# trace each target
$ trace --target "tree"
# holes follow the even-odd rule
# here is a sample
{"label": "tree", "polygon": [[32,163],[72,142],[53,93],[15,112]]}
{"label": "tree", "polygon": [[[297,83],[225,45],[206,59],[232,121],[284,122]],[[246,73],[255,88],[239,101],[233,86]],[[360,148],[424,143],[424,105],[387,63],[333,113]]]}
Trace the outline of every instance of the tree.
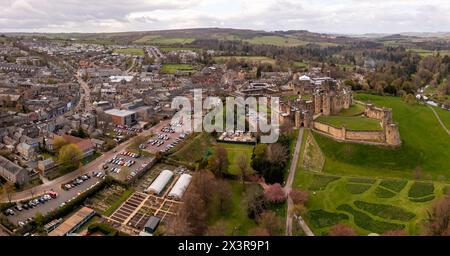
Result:
{"label": "tree", "polygon": [[348,225],[343,223],[339,223],[335,225],[330,229],[329,234],[331,236],[355,236],[356,234],[352,227],[351,227]]}
{"label": "tree", "polygon": [[207,205],[212,201],[213,197],[214,194],[211,192],[216,191],[217,185],[217,181],[214,175],[208,170],[200,170],[194,174],[192,179],[191,186],[195,188],[196,191],[200,197],[205,203]]}
{"label": "tree", "polygon": [[308,191],[305,191],[301,189],[292,189],[290,193],[289,194],[294,203],[294,204],[303,205],[308,201],[309,195]]}
{"label": "tree", "polygon": [[257,219],[257,218],[264,209],[266,205],[264,198],[263,192],[260,186],[252,186],[248,188],[245,194],[245,200],[247,207],[247,216],[252,219]]}
{"label": "tree", "polygon": [[216,182],[217,186],[216,191],[217,198],[218,208],[220,212],[224,212],[230,208],[232,195],[230,186],[228,182],[224,180],[220,180]]}
{"label": "tree", "polygon": [[250,174],[252,171],[251,167],[250,166],[249,161],[246,155],[242,154],[238,156],[236,160],[240,178],[241,179],[244,191],[245,191],[245,180],[246,176]]}
{"label": "tree", "polygon": [[286,200],[286,194],[284,190],[279,183],[276,183],[272,185],[268,185],[267,187],[264,191],[264,196],[267,201],[271,203],[278,203],[282,202]]}
{"label": "tree", "polygon": [[227,235],[227,224],[224,220],[220,220],[218,221],[207,229],[206,234],[206,235],[211,236],[223,236]]}
{"label": "tree", "polygon": [[266,152],[267,156],[267,160],[271,163],[282,163],[286,162],[289,156],[288,151],[284,146],[279,143],[275,143],[269,145]]}
{"label": "tree", "polygon": [[445,197],[434,203],[431,209],[428,213],[428,217],[424,224],[425,235],[433,236],[450,235],[450,197],[446,196]]}
{"label": "tree", "polygon": [[270,236],[276,235],[280,234],[280,232],[282,228],[282,224],[280,218],[272,211],[266,211],[262,212],[258,219],[258,223],[264,228],[267,230]]}
{"label": "tree", "polygon": [[68,144],[68,143],[62,136],[58,136],[54,138],[53,143],[53,148],[54,152],[59,153],[59,150],[64,146]]}
{"label": "tree", "polygon": [[208,162],[208,167],[216,176],[221,177],[228,173],[229,160],[228,159],[228,154],[225,148],[221,146],[216,146],[216,148],[214,151],[213,155],[209,157]]}
{"label": "tree", "polygon": [[387,231],[381,235],[385,236],[406,236],[408,235],[406,231],[404,230],[389,230],[391,231]]}
{"label": "tree", "polygon": [[58,158],[57,162],[62,170],[67,171],[71,171],[75,169],[80,165],[83,154],[79,147],[77,145],[73,144],[68,144],[64,146],[59,150]]}
{"label": "tree", "polygon": [[419,166],[417,166],[414,171],[413,174],[414,179],[418,180],[422,178],[423,174],[422,172],[422,168]]}
{"label": "tree", "polygon": [[251,236],[269,236],[269,233],[267,229],[265,228],[260,227],[257,227],[253,228],[248,231],[248,235]]}
{"label": "tree", "polygon": [[170,225],[167,232],[171,235],[178,235],[185,236],[189,235],[196,236],[200,236],[204,234],[207,228],[207,208],[205,203],[200,196],[194,187],[190,186],[184,197],[184,202],[181,206],[176,217],[174,219]]}

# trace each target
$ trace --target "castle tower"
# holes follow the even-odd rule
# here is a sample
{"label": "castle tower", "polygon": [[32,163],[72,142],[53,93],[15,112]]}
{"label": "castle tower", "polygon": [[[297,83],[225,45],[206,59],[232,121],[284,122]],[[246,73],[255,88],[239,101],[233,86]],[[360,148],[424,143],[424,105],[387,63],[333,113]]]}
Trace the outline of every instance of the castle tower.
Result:
{"label": "castle tower", "polygon": [[312,125],[313,121],[312,118],[313,120],[313,115],[311,111],[307,110],[303,112],[304,119],[303,123],[304,121],[304,127],[310,128]]}
{"label": "castle tower", "polygon": [[327,92],[327,94],[323,95],[322,100],[322,113],[327,116],[331,114],[331,101],[330,97]]}
{"label": "castle tower", "polygon": [[299,110],[296,110],[294,116],[295,114],[295,127],[298,128],[301,126],[301,117],[300,113],[301,114]]}
{"label": "castle tower", "polygon": [[397,146],[401,145],[401,142],[398,127],[396,124],[392,123],[387,125],[386,124],[385,131],[386,142],[388,145]]}
{"label": "castle tower", "polygon": [[314,107],[314,114],[318,114],[321,113],[322,105],[322,98],[320,94],[315,94],[313,95]]}

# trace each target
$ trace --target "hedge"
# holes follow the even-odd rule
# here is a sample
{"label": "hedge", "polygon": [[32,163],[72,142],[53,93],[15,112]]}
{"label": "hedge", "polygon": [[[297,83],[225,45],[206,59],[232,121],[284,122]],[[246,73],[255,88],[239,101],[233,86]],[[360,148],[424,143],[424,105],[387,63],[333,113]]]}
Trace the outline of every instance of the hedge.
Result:
{"label": "hedge", "polygon": [[433,183],[423,182],[414,182],[410,189],[408,193],[408,196],[414,198],[419,198],[431,195],[434,193],[434,187]]}
{"label": "hedge", "polygon": [[308,211],[307,216],[308,219],[312,226],[316,228],[321,228],[325,227],[332,226],[344,220],[348,220],[349,218],[346,214],[340,213],[330,212],[320,209],[318,210],[312,210]]}
{"label": "hedge", "polygon": [[358,226],[366,230],[380,234],[392,230],[397,230],[404,229],[406,225],[400,224],[392,223],[375,220],[365,213],[354,209],[348,204],[338,205],[337,210],[343,211],[353,215],[354,219],[354,223]]}
{"label": "hedge", "polygon": [[403,209],[403,208],[391,205],[383,204],[371,203],[363,201],[355,201],[354,204],[356,207],[360,209],[368,212],[376,216],[378,216],[386,219],[393,220],[408,221],[417,216],[413,213]]}
{"label": "hedge", "polygon": [[380,186],[384,187],[393,191],[397,192],[397,193],[401,191],[406,186],[407,182],[407,180],[391,179],[386,179],[388,180],[383,180],[380,182]]}
{"label": "hedge", "polygon": [[354,194],[359,194],[363,193],[369,189],[372,186],[368,184],[361,184],[347,183],[346,185],[346,189],[349,193]]}

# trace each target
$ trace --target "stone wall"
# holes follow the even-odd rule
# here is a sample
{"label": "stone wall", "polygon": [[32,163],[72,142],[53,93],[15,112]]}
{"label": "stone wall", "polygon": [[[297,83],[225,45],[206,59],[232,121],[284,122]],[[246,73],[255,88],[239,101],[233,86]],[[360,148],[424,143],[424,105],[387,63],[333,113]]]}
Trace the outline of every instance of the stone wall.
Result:
{"label": "stone wall", "polygon": [[327,134],[338,140],[346,140],[376,142],[381,142],[379,143],[385,142],[384,131],[373,131],[351,130],[347,130],[345,127],[339,128],[323,123],[314,120],[313,128],[317,130]]}

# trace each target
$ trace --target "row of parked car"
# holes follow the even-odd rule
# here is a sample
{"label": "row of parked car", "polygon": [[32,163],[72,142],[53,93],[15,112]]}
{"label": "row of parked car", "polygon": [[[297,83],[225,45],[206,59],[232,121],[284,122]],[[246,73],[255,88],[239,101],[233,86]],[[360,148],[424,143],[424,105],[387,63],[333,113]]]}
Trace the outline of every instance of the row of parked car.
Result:
{"label": "row of parked car", "polygon": [[[108,161],[107,162],[107,163],[111,163],[122,166],[128,167],[132,166],[135,162],[134,160],[127,160],[121,157],[118,157],[116,156],[114,157]],[[108,168],[102,167],[106,170]]]}
{"label": "row of parked car", "polygon": [[81,184],[85,181],[91,178],[92,177],[88,174],[87,174],[80,176],[67,183],[62,185],[62,188],[65,190],[69,190]]}
{"label": "row of parked car", "polygon": [[9,215],[15,215],[16,213],[15,211],[21,212],[21,211],[30,209],[36,207],[41,204],[45,204],[48,201],[56,198],[59,195],[55,192],[51,191],[27,202],[16,204],[16,206],[12,208],[6,209],[4,213],[8,216]]}
{"label": "row of parked car", "polygon": [[139,154],[130,152],[128,151],[124,151],[120,153],[118,153],[125,156],[129,156],[135,158],[139,158],[140,156]]}

